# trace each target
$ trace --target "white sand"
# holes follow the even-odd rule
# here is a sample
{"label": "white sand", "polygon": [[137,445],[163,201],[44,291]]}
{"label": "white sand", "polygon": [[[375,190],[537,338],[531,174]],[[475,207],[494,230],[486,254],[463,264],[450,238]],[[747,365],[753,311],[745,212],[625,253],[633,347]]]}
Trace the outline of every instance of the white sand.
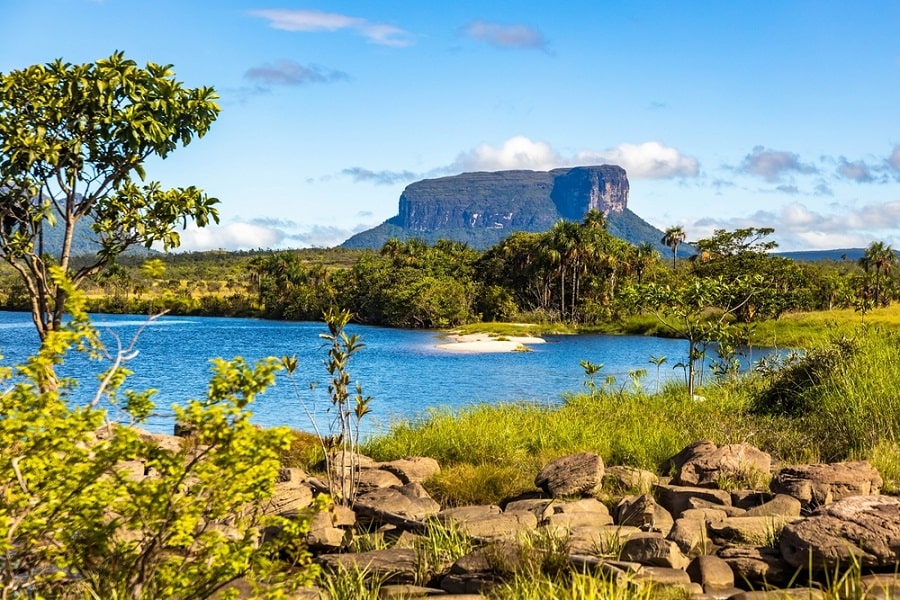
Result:
{"label": "white sand", "polygon": [[448,335],[450,342],[437,345],[440,349],[456,352],[482,353],[489,352],[510,352],[519,350],[530,345],[545,343],[543,338],[528,336],[504,336],[500,339],[483,333],[461,335],[455,334]]}

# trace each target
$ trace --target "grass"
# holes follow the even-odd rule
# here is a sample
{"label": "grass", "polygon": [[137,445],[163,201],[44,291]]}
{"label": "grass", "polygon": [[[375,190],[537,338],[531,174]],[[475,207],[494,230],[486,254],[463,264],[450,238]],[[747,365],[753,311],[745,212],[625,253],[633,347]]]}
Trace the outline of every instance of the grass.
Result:
{"label": "grass", "polygon": [[604,392],[568,396],[558,404],[516,403],[471,406],[456,412],[435,409],[424,422],[395,424],[388,433],[366,441],[363,452],[380,461],[419,454],[437,459],[444,469],[426,485],[443,505],[494,503],[535,489],[533,479],[543,465],[558,456],[584,451],[598,452],[607,465],[624,465],[659,472],[664,462],[693,441],[708,439],[717,444],[748,442],[771,454],[776,462],[793,463],[869,459],[883,474],[887,490],[899,490],[900,475],[900,369],[900,332],[869,325],[853,328],[851,338],[839,335],[824,345],[808,350],[801,362],[770,372],[705,386],[699,393],[705,401],[687,400],[683,387],[671,383],[657,394]]}

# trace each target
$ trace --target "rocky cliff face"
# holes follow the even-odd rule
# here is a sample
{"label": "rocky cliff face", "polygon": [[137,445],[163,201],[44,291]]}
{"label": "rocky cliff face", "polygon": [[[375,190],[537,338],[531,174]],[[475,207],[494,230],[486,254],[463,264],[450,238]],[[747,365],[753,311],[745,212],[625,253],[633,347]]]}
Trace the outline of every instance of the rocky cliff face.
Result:
{"label": "rocky cliff face", "polygon": [[629,185],[625,170],[612,164],[558,169],[547,172],[521,170],[468,173],[447,177],[418,181],[407,186],[399,199],[399,214],[375,228],[356,234],[341,245],[350,248],[380,248],[389,238],[408,239],[414,237],[429,242],[444,239],[466,242],[476,248],[487,248],[516,231],[544,232],[560,219],[580,221],[591,208],[607,214],[610,233],[634,243],[649,241],[658,244],[662,233],[641,219],[627,208]]}
{"label": "rocky cliff face", "polygon": [[478,172],[421,181],[408,185],[399,199],[399,216],[391,221],[406,230],[422,232],[443,229],[484,229],[540,231],[548,228],[559,218],[579,220],[592,208],[606,213],[623,211],[627,206],[629,186],[625,171],[621,167],[605,165],[554,170],[549,172],[524,171]]}

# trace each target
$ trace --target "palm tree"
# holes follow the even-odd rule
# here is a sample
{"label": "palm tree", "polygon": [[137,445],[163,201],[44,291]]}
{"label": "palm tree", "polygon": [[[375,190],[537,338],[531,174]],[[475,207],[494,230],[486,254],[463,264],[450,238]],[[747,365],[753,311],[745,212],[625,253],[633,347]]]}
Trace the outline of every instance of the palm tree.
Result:
{"label": "palm tree", "polygon": [[671,226],[666,230],[661,242],[663,244],[671,248],[673,252],[673,268],[675,268],[677,259],[677,250],[679,245],[684,242],[686,238],[686,234],[681,226]]}
{"label": "palm tree", "polygon": [[876,307],[881,305],[880,290],[880,281],[882,272],[886,275],[890,274],[893,266],[897,263],[897,258],[895,253],[891,246],[879,241],[870,243],[859,262],[868,275],[870,268],[874,268],[875,272],[874,302]]}

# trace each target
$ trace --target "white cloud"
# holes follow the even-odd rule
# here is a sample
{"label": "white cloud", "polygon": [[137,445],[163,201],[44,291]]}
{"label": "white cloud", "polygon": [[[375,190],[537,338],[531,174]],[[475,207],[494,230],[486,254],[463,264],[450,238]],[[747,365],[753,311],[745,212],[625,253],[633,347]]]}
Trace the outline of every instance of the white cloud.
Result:
{"label": "white cloud", "polygon": [[348,29],[355,32],[374,44],[397,47],[403,47],[412,45],[413,41],[411,34],[400,28],[391,25],[370,22],[366,19],[334,13],[311,10],[266,9],[251,11],[249,14],[267,19],[271,28],[287,31],[314,32],[331,32]]}
{"label": "white cloud", "polygon": [[470,151],[460,154],[449,170],[466,171],[490,171],[520,169],[545,170],[563,166],[566,161],[545,142],[535,142],[524,136],[519,135],[508,139],[499,147],[484,143]]}
{"label": "white cloud", "polygon": [[587,150],[570,157],[564,157],[545,142],[535,141],[522,135],[509,138],[499,147],[485,143],[467,152],[461,153],[447,171],[491,171],[516,169],[547,170],[560,167],[599,164],[615,164],[624,168],[631,179],[654,179],[697,176],[700,166],[696,159],[686,156],[676,149],[655,141],[638,144],[625,144],[600,152]]}
{"label": "white cloud", "polygon": [[891,155],[888,160],[888,165],[895,170],[900,171],[900,144],[894,147]]}
{"label": "white cloud", "polygon": [[771,227],[775,229],[773,237],[779,244],[779,250],[812,249],[828,249],[867,246],[872,240],[882,240],[896,246],[900,241],[897,231],[900,226],[900,202],[888,202],[857,207],[839,206],[832,212],[823,212],[811,209],[802,203],[793,203],[783,206],[777,211],[759,211],[747,217],[724,219],[703,218],[686,228],[692,240],[707,237],[715,229],[731,230],[746,227]]}
{"label": "white cloud", "polygon": [[247,223],[234,222],[224,225],[215,225],[202,228],[191,226],[180,232],[181,244],[177,251],[182,252],[199,251],[223,249],[228,250],[246,250],[262,248],[276,248],[284,238],[284,234],[280,229]]}
{"label": "white cloud", "polygon": [[580,153],[577,157],[580,163],[591,162],[600,162],[619,165],[625,169],[630,178],[641,179],[660,179],[676,177],[693,177],[699,174],[699,162],[694,158],[682,154],[675,148],[670,147],[656,141],[651,141],[638,144],[626,143],[598,153],[588,151]]}

